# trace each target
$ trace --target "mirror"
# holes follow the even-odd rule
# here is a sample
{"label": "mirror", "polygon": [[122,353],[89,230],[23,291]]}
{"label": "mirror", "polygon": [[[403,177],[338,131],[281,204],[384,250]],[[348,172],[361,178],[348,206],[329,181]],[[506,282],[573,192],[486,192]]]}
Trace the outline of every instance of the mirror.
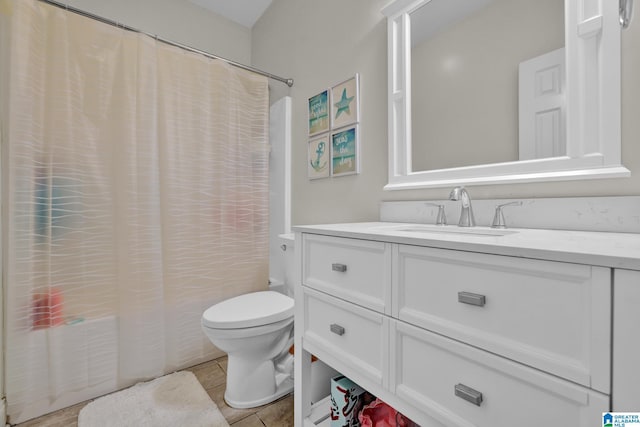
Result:
{"label": "mirror", "polygon": [[[526,158],[540,158],[553,156],[554,146],[558,146],[557,155],[565,155],[563,115],[564,77],[564,0],[432,0],[410,13],[411,35],[411,58],[412,170],[419,171],[514,161]],[[548,138],[544,147],[519,150],[519,142],[536,143],[531,137],[528,141],[519,141],[519,115],[529,113],[536,105],[529,105],[519,109],[519,75],[533,80],[534,72],[526,72],[532,62],[538,65],[536,69],[550,69],[550,75],[549,92],[545,99],[528,98],[530,104],[543,104],[546,111],[552,128],[540,132]]]}
{"label": "mirror", "polygon": [[591,0],[396,0],[383,9],[388,21],[389,93],[389,179],[388,190],[463,185],[630,176],[620,162],[620,30],[617,3]]}

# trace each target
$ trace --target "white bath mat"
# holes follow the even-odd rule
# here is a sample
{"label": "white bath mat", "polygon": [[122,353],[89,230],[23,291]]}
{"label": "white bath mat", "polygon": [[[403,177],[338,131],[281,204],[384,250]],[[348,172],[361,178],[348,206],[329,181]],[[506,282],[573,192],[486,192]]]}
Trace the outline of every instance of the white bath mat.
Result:
{"label": "white bath mat", "polygon": [[129,388],[100,398],[86,405],[79,413],[78,422],[78,427],[166,427],[177,427],[181,426],[198,427],[230,427],[215,404],[210,398],[193,373],[187,371],[183,371],[164,376],[149,382],[139,383]]}

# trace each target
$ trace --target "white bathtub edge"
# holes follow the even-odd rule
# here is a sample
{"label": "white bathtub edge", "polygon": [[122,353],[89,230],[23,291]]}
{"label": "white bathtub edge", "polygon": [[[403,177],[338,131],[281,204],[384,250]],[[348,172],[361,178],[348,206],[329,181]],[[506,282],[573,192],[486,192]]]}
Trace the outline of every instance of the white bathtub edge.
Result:
{"label": "white bathtub edge", "polygon": [[9,426],[8,422],[7,424],[6,409],[6,403],[5,398],[1,398],[3,399],[0,399],[0,418],[1,422],[7,426]]}

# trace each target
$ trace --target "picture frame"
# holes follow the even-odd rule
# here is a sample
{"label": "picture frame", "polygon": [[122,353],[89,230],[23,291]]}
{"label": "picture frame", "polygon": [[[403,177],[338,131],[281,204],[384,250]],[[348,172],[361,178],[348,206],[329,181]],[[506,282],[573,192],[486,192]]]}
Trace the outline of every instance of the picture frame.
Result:
{"label": "picture frame", "polygon": [[309,98],[308,99],[308,133],[310,137],[330,130],[329,91],[330,90],[326,89],[321,92]]}
{"label": "picture frame", "polygon": [[330,137],[329,132],[308,140],[308,158],[307,162],[308,178],[311,180],[323,178],[328,178],[330,175]]}
{"label": "picture frame", "polygon": [[336,129],[353,124],[359,123],[360,119],[359,96],[359,75],[357,72],[354,76],[336,85],[331,88],[331,125],[332,129]]}
{"label": "picture frame", "polygon": [[360,160],[359,125],[353,125],[348,127],[342,128],[331,132],[331,176],[340,176],[351,175],[360,173]]}

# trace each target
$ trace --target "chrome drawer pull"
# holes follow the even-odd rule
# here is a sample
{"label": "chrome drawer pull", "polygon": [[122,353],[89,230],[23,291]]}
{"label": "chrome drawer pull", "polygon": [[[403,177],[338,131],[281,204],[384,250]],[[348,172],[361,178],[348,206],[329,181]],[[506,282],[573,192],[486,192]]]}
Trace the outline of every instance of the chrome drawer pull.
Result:
{"label": "chrome drawer pull", "polygon": [[455,395],[465,400],[478,406],[480,406],[483,400],[482,393],[462,384],[458,384],[454,386]]}
{"label": "chrome drawer pull", "polygon": [[458,302],[482,307],[486,302],[486,297],[483,295],[467,292],[458,292]]}
{"label": "chrome drawer pull", "polygon": [[337,324],[331,324],[330,327],[331,332],[332,332],[340,336],[342,336],[345,332],[345,328]]}
{"label": "chrome drawer pull", "polygon": [[332,266],[332,270],[334,271],[341,272],[345,272],[347,271],[347,267],[345,264],[333,263]]}

